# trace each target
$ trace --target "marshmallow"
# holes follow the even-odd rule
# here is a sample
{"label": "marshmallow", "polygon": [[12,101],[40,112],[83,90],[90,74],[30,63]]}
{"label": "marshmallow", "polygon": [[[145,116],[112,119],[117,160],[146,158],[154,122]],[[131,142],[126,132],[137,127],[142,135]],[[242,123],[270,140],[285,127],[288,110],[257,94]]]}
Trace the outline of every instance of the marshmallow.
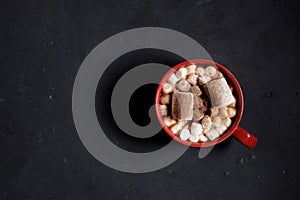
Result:
{"label": "marshmallow", "polygon": [[186,123],[183,127],[183,129],[189,129],[189,123]]}
{"label": "marshmallow", "polygon": [[202,92],[200,88],[196,85],[192,86],[192,92],[195,94],[193,95],[199,96],[203,93]]}
{"label": "marshmallow", "polygon": [[232,118],[233,117],[235,116],[237,111],[236,110],[235,108],[229,107],[227,109],[228,117]]}
{"label": "marshmallow", "polygon": [[229,105],[229,107],[235,108],[236,106],[236,100],[235,98],[234,102]]}
{"label": "marshmallow", "polygon": [[185,68],[180,68],[176,73],[177,78],[180,79],[185,79],[187,74],[187,69]]}
{"label": "marshmallow", "polygon": [[188,82],[192,85],[196,85],[197,84],[197,80],[198,76],[195,74],[190,74],[187,79]]}
{"label": "marshmallow", "polygon": [[212,76],[212,79],[216,79],[223,78],[223,74],[219,71],[218,70],[214,76]]}
{"label": "marshmallow", "polygon": [[219,107],[219,112],[218,116],[222,118],[224,118],[228,116],[227,109],[227,107],[221,107],[220,109]]}
{"label": "marshmallow", "polygon": [[203,128],[203,134],[205,134],[211,130],[210,128]]}
{"label": "marshmallow", "polygon": [[189,92],[182,92],[176,91],[173,93],[172,102],[172,114],[173,118],[183,120],[192,120],[193,116],[193,112],[194,102],[193,94]]}
{"label": "marshmallow", "polygon": [[203,85],[209,82],[211,79],[209,76],[202,76],[198,78],[198,83],[201,85]]}
{"label": "marshmallow", "polygon": [[175,76],[177,75],[173,74],[169,77],[168,82],[173,86],[180,80]]}
{"label": "marshmallow", "polygon": [[198,135],[202,134],[203,130],[202,129],[202,125],[198,123],[193,122],[191,125],[191,134]]}
{"label": "marshmallow", "polygon": [[203,67],[197,67],[196,70],[196,74],[198,74],[200,76],[204,76],[205,71]]}
{"label": "marshmallow", "polygon": [[227,127],[225,125],[221,124],[219,126],[214,129],[218,132],[219,135],[222,135],[227,129]]}
{"label": "marshmallow", "polygon": [[181,130],[180,135],[180,139],[186,141],[188,138],[189,140],[190,135],[190,131],[187,129],[185,128]]}
{"label": "marshmallow", "polygon": [[218,79],[210,81],[207,83],[207,87],[209,94],[212,106],[213,107],[222,107],[227,106],[235,101],[234,97],[229,87],[225,78],[221,78],[219,79]]}
{"label": "marshmallow", "polygon": [[208,139],[205,135],[201,134],[200,136],[199,134],[199,140],[202,142],[206,142]]}
{"label": "marshmallow", "polygon": [[228,117],[222,119],[222,124],[226,126],[228,128],[231,124],[231,119]]}
{"label": "marshmallow", "polygon": [[219,137],[219,133],[214,129],[211,129],[210,131],[206,133],[206,136],[211,140],[213,140]]}
{"label": "marshmallow", "polygon": [[187,92],[190,90],[191,86],[188,81],[184,80],[180,80],[176,85],[176,89],[177,87],[180,91]]}
{"label": "marshmallow", "polygon": [[169,94],[169,93],[173,92],[173,86],[169,83],[165,83],[162,88],[163,89],[163,93],[165,94]]}
{"label": "marshmallow", "polygon": [[165,105],[168,104],[170,104],[170,95],[167,94],[160,97],[160,99],[161,103]]}
{"label": "marshmallow", "polygon": [[190,141],[195,143],[199,141],[199,135],[197,135],[191,134],[189,138]]}
{"label": "marshmallow", "polygon": [[187,75],[192,74],[194,74],[195,73],[196,65],[192,64],[186,67],[187,71]]}
{"label": "marshmallow", "polygon": [[211,66],[207,66],[205,70],[205,75],[211,77],[215,76],[217,71],[217,69],[215,67]]}
{"label": "marshmallow", "polygon": [[178,123],[176,123],[180,126],[181,126],[182,129],[187,123],[187,121],[185,120],[178,120]]}
{"label": "marshmallow", "polygon": [[210,108],[210,116],[213,117],[217,116],[219,112],[218,109],[219,108]]}
{"label": "marshmallow", "polygon": [[187,121],[183,120],[178,120],[178,122],[169,129],[175,134],[177,134],[179,131],[183,129],[183,128],[187,123]]}
{"label": "marshmallow", "polygon": [[168,114],[168,110],[166,105],[160,105],[160,111],[162,116],[166,116]]}
{"label": "marshmallow", "polygon": [[218,116],[216,116],[212,118],[212,126],[215,127],[219,127],[222,123],[222,121],[220,117]]}
{"label": "marshmallow", "polygon": [[171,118],[170,116],[166,116],[168,117],[164,117],[164,124],[169,127],[175,124],[176,124],[176,120]]}
{"label": "marshmallow", "polygon": [[205,115],[203,119],[201,121],[202,127],[206,129],[207,129],[211,128],[212,124],[211,117],[210,117],[207,115]]}

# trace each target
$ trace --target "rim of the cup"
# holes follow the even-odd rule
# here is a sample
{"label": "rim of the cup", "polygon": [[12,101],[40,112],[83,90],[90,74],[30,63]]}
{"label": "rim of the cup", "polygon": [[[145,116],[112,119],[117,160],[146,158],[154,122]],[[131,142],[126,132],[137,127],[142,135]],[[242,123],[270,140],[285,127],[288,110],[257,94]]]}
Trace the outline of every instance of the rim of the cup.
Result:
{"label": "rim of the cup", "polygon": [[[178,64],[169,70],[163,77],[161,81],[158,86],[155,98],[155,103],[156,113],[159,121],[161,125],[167,134],[177,141],[183,144],[188,146],[199,147],[205,147],[212,146],[221,142],[227,139],[235,130],[238,126],[241,120],[244,108],[244,102],[242,90],[240,85],[238,81],[232,73],[225,67],[220,64],[210,60],[196,59],[194,60],[188,60]],[[234,92],[235,93],[237,114],[234,118],[234,121],[226,131],[218,138],[214,140],[205,142],[191,142],[182,140],[176,135],[170,130],[168,126],[166,126],[161,115],[160,110],[160,98],[163,84],[166,82],[170,75],[176,71],[180,68],[190,65],[191,64],[202,64],[208,66],[208,65],[213,66],[220,70],[227,81],[228,81],[232,84]]]}

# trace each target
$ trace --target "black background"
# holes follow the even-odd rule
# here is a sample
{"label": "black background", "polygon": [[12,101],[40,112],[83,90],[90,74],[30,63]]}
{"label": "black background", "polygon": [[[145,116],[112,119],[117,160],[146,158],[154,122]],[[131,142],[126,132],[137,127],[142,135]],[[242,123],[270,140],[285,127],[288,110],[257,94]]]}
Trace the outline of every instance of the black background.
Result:
{"label": "black background", "polygon": [[[300,18],[298,13],[300,6],[296,1],[231,1],[211,0],[189,1],[76,1],[72,0],[52,1],[5,1],[1,0],[1,16],[0,121],[0,199],[172,199],[299,199],[300,171],[299,157],[300,151],[300,99],[300,70],[299,65],[300,39]],[[107,38],[122,31],[143,26],[165,27],[179,31],[195,39],[208,51],[215,61],[227,66],[238,79],[244,91],[245,103],[245,112],[240,125],[258,137],[258,144],[253,150],[249,150],[232,138],[216,146],[208,156],[201,160],[197,158],[198,150],[192,147],[179,159],[167,167],[154,172],[142,174],[132,174],[120,172],[104,166],[89,154],[79,139],[73,122],[71,104],[72,89],[76,74],[83,60],[94,47]],[[97,91],[97,111],[99,120],[107,129],[111,128],[113,136],[108,136],[114,143],[125,149],[139,152],[159,148],[169,141],[169,137],[161,133],[154,137],[146,140],[137,140],[123,134],[115,127],[109,109],[109,96],[112,85],[125,72],[136,64],[158,61],[172,66],[180,62],[180,58],[167,53],[153,50],[141,50],[120,58],[107,69],[106,74],[116,74],[116,78],[102,78]],[[147,85],[138,90],[132,98],[132,102],[139,102],[145,99],[145,104],[132,104],[131,111],[139,124],[147,123],[147,119],[138,121],[143,110],[135,112],[140,107],[150,104],[145,95],[150,99],[154,96],[155,86]],[[105,89],[103,95],[99,95],[101,87]]]}

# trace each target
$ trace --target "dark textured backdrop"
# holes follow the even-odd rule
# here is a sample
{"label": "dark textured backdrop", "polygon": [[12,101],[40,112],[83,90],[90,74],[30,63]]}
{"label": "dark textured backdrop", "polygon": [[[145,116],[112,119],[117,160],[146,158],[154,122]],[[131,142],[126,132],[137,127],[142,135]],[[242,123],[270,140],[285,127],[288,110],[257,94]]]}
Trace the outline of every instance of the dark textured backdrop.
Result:
{"label": "dark textured backdrop", "polygon": [[[0,0],[1,21],[0,115],[0,199],[68,199],[72,200],[99,199],[294,199],[300,198],[300,165],[298,160],[300,152],[300,70],[299,65],[300,53],[300,30],[299,3],[295,1],[233,1],[207,0],[175,2],[171,1],[85,1],[64,0],[60,1],[20,1]],[[84,147],[76,132],[72,118],[71,101],[72,87],[78,69],[86,55],[99,43],[109,37],[124,30],[146,26],[154,26],[170,28],[184,33],[201,43],[216,61],[228,67],[238,78],[243,88],[245,99],[245,110],[241,125],[258,137],[259,141],[254,150],[249,150],[233,139],[216,146],[208,156],[201,160],[197,159],[198,149],[191,148],[178,160],[166,168],[148,174],[127,174],[108,168],[93,158]],[[108,69],[106,73],[121,76],[123,71],[118,70],[118,64],[133,68],[132,61],[139,58],[138,62],[151,62],[156,60],[173,65],[181,61],[177,57],[153,50],[145,50],[126,55]],[[138,141],[116,131],[110,137],[114,143],[124,148],[130,148],[134,151],[144,151],[141,146],[149,149],[158,148],[170,139],[163,134],[144,141]],[[114,126],[110,119],[108,95],[97,95],[97,108],[98,116],[108,116],[101,121],[108,128]],[[143,97],[147,94],[151,100],[156,88],[150,85],[142,88],[135,94],[132,101],[145,100],[145,105],[150,103]],[[106,91],[102,94],[109,94],[112,80],[103,77],[103,85],[107,84]],[[134,104],[131,110],[132,114],[139,104]],[[147,123],[146,119],[137,123]]]}

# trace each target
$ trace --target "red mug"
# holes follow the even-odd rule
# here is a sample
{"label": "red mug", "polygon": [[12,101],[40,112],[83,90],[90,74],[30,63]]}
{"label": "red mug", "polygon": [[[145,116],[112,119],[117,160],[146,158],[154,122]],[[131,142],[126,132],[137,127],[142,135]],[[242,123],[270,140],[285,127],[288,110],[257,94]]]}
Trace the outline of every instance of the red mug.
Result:
{"label": "red mug", "polygon": [[[231,135],[240,142],[248,148],[252,148],[256,145],[257,139],[256,137],[252,135],[244,129],[239,126],[242,117],[244,106],[244,101],[243,97],[242,90],[237,80],[234,76],[228,69],[221,65],[215,62],[208,60],[202,60],[189,60],[181,63],[177,65],[167,72],[162,79],[159,85],[156,93],[155,102],[156,111],[158,119],[163,128],[172,138],[185,145],[196,147],[205,147],[212,146],[221,142],[227,139]],[[191,64],[195,64],[215,66],[232,85],[233,87],[233,92],[236,99],[236,105],[237,113],[230,127],[218,138],[212,141],[203,142],[195,143],[182,140],[170,130],[168,126],[165,125],[160,112],[160,98],[162,91],[162,85],[166,82],[170,75],[176,71],[180,68],[187,66]]]}

